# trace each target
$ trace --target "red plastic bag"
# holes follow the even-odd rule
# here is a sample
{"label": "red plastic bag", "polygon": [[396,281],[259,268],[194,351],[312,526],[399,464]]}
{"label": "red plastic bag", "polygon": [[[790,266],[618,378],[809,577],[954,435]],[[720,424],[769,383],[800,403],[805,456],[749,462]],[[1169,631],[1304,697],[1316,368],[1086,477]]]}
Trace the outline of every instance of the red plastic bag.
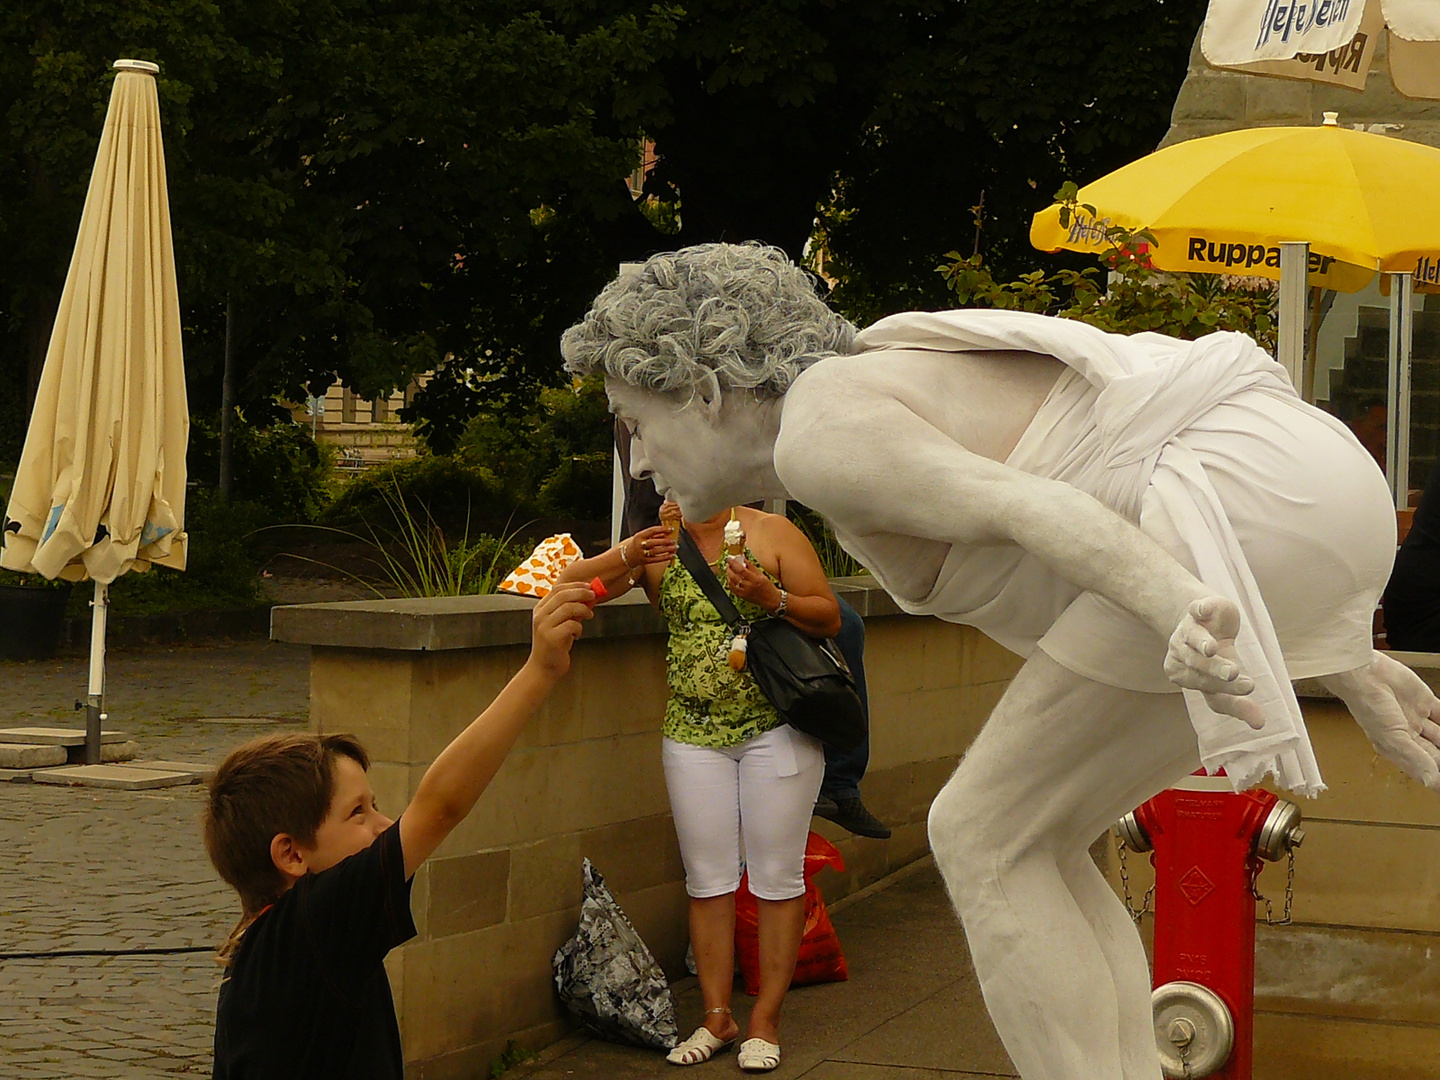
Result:
{"label": "red plastic bag", "polygon": [[[812,831],[808,837],[804,859],[805,897],[805,926],[792,986],[848,980],[848,970],[840,945],[820,892],[813,879],[820,870],[829,865],[842,872],[845,868],[842,855],[827,839]],[[758,908],[756,899],[748,887],[748,872],[741,880],[736,895],[735,950],[747,994],[754,996],[759,992]]]}

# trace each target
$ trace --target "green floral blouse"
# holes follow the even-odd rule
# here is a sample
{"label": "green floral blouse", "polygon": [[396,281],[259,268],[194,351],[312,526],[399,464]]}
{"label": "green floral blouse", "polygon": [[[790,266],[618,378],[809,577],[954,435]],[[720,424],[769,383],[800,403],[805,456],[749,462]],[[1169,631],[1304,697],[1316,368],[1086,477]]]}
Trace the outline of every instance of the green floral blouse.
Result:
{"label": "green floral blouse", "polygon": [[[729,667],[728,656],[733,633],[678,558],[665,570],[660,587],[659,610],[670,628],[667,656],[667,677],[670,694],[662,728],[663,735],[676,741],[706,747],[720,748],[736,746],[783,724],[781,717],[760,691],[748,670],[736,672]],[[767,616],[758,605],[730,593],[722,570],[716,576],[744,619],[753,620]],[[760,565],[747,547],[746,556],[754,566]]]}

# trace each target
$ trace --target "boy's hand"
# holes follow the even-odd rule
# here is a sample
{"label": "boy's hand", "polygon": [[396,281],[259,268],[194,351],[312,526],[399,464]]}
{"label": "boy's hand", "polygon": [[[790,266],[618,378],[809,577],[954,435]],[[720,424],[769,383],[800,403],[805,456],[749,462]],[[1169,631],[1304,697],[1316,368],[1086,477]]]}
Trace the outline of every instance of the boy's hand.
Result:
{"label": "boy's hand", "polygon": [[596,597],[590,586],[579,582],[568,582],[557,585],[535,608],[532,617],[532,648],[529,662],[550,678],[559,679],[568,672],[570,665],[570,648],[582,633],[583,622],[593,618],[593,607]]}

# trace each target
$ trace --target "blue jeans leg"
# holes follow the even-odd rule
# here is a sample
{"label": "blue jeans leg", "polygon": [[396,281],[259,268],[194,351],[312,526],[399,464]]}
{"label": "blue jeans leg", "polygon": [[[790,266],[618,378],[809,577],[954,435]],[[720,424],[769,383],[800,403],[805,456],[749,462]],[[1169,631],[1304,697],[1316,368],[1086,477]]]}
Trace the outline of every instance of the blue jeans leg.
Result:
{"label": "blue jeans leg", "polygon": [[[824,747],[826,768],[820,795],[834,799],[859,798],[859,785],[867,769],[869,754],[868,735],[860,745],[850,751],[841,751],[830,745]],[[843,598],[839,598],[841,628],[835,640],[854,677],[861,702],[868,722],[868,700],[863,663],[865,630],[863,619]]]}

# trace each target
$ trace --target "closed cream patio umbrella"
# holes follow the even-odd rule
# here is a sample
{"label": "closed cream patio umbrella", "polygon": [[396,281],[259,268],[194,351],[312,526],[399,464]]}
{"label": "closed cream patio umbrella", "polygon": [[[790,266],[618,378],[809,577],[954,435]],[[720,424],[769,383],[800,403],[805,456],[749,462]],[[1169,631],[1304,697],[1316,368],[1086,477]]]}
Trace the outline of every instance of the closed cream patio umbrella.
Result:
{"label": "closed cream patio umbrella", "polygon": [[86,750],[87,763],[99,763],[104,684],[105,624],[108,584],[122,574],[156,564],[184,570],[186,554],[184,511],[188,421],[179,313],[154,63],[119,59],[108,112],[5,521],[0,567],[54,578],[94,581]]}

